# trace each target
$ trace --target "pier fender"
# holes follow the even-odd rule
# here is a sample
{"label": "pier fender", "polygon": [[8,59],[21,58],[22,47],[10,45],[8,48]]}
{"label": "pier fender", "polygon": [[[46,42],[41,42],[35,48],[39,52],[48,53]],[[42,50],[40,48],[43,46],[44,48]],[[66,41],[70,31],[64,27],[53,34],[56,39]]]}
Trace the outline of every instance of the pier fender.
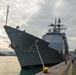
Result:
{"label": "pier fender", "polygon": [[43,67],[43,71],[44,73],[48,73],[48,70],[51,68],[47,67]]}

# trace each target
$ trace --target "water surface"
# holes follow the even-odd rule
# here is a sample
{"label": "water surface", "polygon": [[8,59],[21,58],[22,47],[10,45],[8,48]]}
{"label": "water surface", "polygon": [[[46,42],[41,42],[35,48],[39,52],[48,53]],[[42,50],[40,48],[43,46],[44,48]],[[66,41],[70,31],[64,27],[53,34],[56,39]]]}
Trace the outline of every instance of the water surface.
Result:
{"label": "water surface", "polygon": [[0,56],[0,75],[34,75],[38,72],[41,71],[42,68],[38,68],[27,70],[21,70],[18,60],[16,56]]}

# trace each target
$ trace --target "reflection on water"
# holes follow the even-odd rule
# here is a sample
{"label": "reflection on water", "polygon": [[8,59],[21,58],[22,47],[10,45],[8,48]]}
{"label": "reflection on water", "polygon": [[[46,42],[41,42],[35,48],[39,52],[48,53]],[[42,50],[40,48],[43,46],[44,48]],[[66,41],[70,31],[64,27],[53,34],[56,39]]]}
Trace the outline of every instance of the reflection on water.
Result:
{"label": "reflection on water", "polygon": [[17,59],[17,57],[13,56],[0,56],[0,75],[33,75],[42,70],[40,69],[42,68],[38,68],[27,70],[21,70],[19,63]]}
{"label": "reflection on water", "polygon": [[42,70],[40,69],[42,68],[34,68],[36,69],[25,70],[21,70],[20,75],[33,75]]}

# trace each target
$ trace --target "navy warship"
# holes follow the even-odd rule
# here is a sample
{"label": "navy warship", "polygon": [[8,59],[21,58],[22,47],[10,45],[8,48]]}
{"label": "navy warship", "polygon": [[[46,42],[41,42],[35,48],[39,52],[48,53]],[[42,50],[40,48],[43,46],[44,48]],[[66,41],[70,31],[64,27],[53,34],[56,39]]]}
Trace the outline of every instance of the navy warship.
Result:
{"label": "navy warship", "polygon": [[20,30],[18,25],[16,28],[11,27],[7,25],[7,21],[6,24],[4,27],[5,30],[9,38],[11,43],[9,44],[9,48],[10,47],[15,50],[16,54],[20,64],[21,68],[24,69],[32,67],[37,67],[43,65],[41,64],[48,65],[59,63],[63,61],[64,61],[63,56],[64,55],[68,55],[68,49],[69,49],[66,36],[65,32],[62,30],[64,30],[66,29],[62,27],[65,25],[61,25],[61,21],[59,17],[58,23],[56,23],[56,18],[55,20],[55,24],[53,24],[47,25],[50,27],[47,33],[42,36],[42,39],[39,38],[33,35],[28,33],[25,31]]}

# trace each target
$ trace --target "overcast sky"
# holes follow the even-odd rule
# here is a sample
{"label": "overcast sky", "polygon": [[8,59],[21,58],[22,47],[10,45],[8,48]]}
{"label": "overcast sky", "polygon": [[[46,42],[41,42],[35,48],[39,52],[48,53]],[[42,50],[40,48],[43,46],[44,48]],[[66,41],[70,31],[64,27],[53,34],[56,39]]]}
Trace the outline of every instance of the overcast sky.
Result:
{"label": "overcast sky", "polygon": [[8,46],[10,42],[6,33],[3,27],[5,24],[7,5],[9,5],[10,6],[8,20],[8,25],[13,27],[17,27],[15,26],[19,25],[21,30],[25,30],[29,33],[34,35],[40,38],[48,31],[48,29],[47,25],[51,24],[49,23],[54,23],[54,19],[57,18],[61,18],[61,20],[62,24],[66,26],[68,29],[67,31],[66,29],[66,34],[68,41],[69,47],[70,49],[68,50],[74,50],[76,47],[76,0],[0,0],[0,49],[2,49],[9,50]]}

